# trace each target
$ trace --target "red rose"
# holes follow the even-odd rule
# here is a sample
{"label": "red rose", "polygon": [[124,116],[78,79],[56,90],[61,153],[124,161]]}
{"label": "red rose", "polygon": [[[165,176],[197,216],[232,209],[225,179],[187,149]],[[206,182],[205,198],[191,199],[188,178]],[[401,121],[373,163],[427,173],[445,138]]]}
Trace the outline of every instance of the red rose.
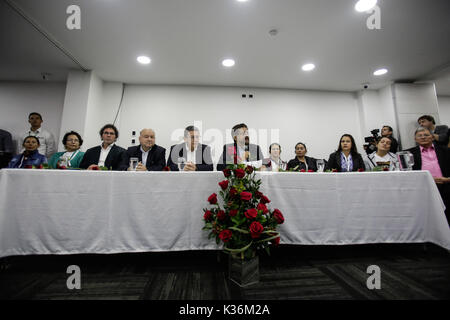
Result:
{"label": "red rose", "polygon": [[227,242],[231,239],[232,235],[232,234],[231,230],[227,229],[220,232],[219,237],[223,242]]}
{"label": "red rose", "polygon": [[38,167],[39,169],[43,169],[43,165],[41,163]]}
{"label": "red rose", "polygon": [[249,209],[244,213],[245,215],[249,220],[254,219],[255,219],[258,213],[258,211],[256,209],[252,208],[250,209]]}
{"label": "red rose", "polygon": [[[65,166],[61,166],[58,168],[64,170],[68,168]],[[99,170],[97,169],[93,168],[93,170]]]}
{"label": "red rose", "polygon": [[216,204],[217,202],[217,195],[218,194],[214,193],[210,195],[207,200],[210,204]]}
{"label": "red rose", "polygon": [[280,224],[284,223],[284,217],[279,209],[275,209],[273,212],[273,216],[279,225]]}
{"label": "red rose", "polygon": [[249,174],[250,174],[254,171],[253,167],[249,165],[249,166],[246,167],[245,171]]}
{"label": "red rose", "polygon": [[[99,170],[101,169],[97,166],[95,166],[91,168],[93,169],[91,170]],[[60,166],[60,168],[61,168],[61,167]]]}
{"label": "red rose", "polygon": [[224,220],[226,217],[226,215],[224,211],[223,210],[219,210],[217,214],[217,218],[220,220]]}
{"label": "red rose", "polygon": [[266,204],[271,202],[266,196],[262,195],[261,198],[261,203]]}
{"label": "red rose", "polygon": [[242,169],[235,169],[235,171],[234,172],[236,177],[240,179],[242,179],[245,175],[245,171]]}
{"label": "red rose", "polygon": [[206,212],[205,210],[204,216],[204,220],[206,221],[210,221],[212,217],[212,215],[211,211],[207,210]]}
{"label": "red rose", "polygon": [[255,194],[256,198],[259,199],[263,196],[263,193],[262,193],[258,191],[256,191]]}
{"label": "red rose", "polygon": [[366,171],[362,168],[358,169],[358,172],[362,172]]}
{"label": "red rose", "polygon": [[257,210],[261,210],[263,213],[264,214],[268,213],[269,211],[266,205],[262,203],[259,203],[257,207]]}
{"label": "red rose", "polygon": [[306,172],[306,170],[305,169],[301,169],[300,172]]}
{"label": "red rose", "polygon": [[315,172],[313,170],[309,169],[308,172]]}
{"label": "red rose", "polygon": [[261,223],[254,221],[256,222],[252,222],[249,229],[251,236],[254,239],[259,238],[261,234],[264,230],[264,228],[261,224]]}
{"label": "red rose", "polygon": [[389,171],[389,168],[385,168],[387,167],[383,168],[383,171]]}
{"label": "red rose", "polygon": [[252,197],[252,193],[244,191],[242,192],[241,192],[240,196],[242,200],[246,201],[250,201]]}
{"label": "red rose", "polygon": [[223,172],[225,177],[229,177],[231,174],[231,170],[229,169],[224,169]]}
{"label": "red rose", "polygon": [[234,209],[233,209],[229,211],[229,215],[232,217],[236,216],[238,212],[238,210]]}
{"label": "red rose", "polygon": [[280,242],[280,237],[278,237],[274,239],[273,238],[272,242],[274,246],[278,246]]}
{"label": "red rose", "polygon": [[229,192],[230,196],[231,197],[232,197],[236,196],[237,192],[237,190],[233,187],[231,187]]}
{"label": "red rose", "polygon": [[338,170],[336,169],[332,169],[332,172],[338,172]]}
{"label": "red rose", "polygon": [[229,182],[228,180],[224,180],[224,181],[218,183],[219,185],[222,189],[223,190],[227,189]]}
{"label": "red rose", "polygon": [[34,167],[31,165],[25,165],[24,168],[27,169],[31,169]]}
{"label": "red rose", "polygon": [[161,170],[164,171],[171,171],[170,167],[166,166]]}

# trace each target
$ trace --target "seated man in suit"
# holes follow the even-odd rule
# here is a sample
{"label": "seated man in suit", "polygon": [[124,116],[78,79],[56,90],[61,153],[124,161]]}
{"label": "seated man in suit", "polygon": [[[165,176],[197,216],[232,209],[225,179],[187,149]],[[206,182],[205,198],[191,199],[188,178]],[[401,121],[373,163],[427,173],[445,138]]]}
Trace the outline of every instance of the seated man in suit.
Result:
{"label": "seated man in suit", "polygon": [[450,156],[448,148],[439,146],[439,145],[433,142],[434,136],[428,128],[420,127],[415,131],[415,141],[419,145],[408,150],[414,155],[414,163],[413,170],[428,170],[433,177],[437,185],[442,198],[446,207],[446,214],[448,222],[450,223]]}
{"label": "seated man in suit", "polygon": [[183,171],[213,171],[213,165],[211,155],[211,150],[209,146],[203,144],[199,144],[199,140],[200,136],[198,128],[191,126],[187,126],[184,132],[184,143],[172,146],[170,152],[167,164],[172,171],[179,171],[178,164],[178,159],[182,158],[184,163]]}
{"label": "seated man in suit", "polygon": [[217,170],[220,171],[225,169],[227,164],[239,164],[243,163],[249,165],[259,168],[262,166],[262,162],[264,158],[261,149],[258,145],[252,144],[249,143],[248,127],[243,123],[236,125],[232,128],[232,136],[235,143],[224,145],[222,154],[217,165]]}
{"label": "seated man in suit", "polygon": [[135,171],[162,171],[166,164],[165,155],[166,149],[162,147],[155,144],[155,133],[153,129],[141,129],[139,138],[140,146],[134,146],[130,147],[122,154],[122,158],[120,166],[120,170],[131,170],[130,165],[130,158],[138,158],[138,163]]}
{"label": "seated man in suit", "polygon": [[100,136],[102,140],[102,145],[94,147],[87,150],[80,164],[80,168],[89,170],[96,169],[102,166],[106,167],[110,170],[119,170],[121,156],[125,149],[118,146],[115,143],[118,137],[119,133],[115,126],[111,124],[106,124],[108,125],[103,126],[99,132]]}

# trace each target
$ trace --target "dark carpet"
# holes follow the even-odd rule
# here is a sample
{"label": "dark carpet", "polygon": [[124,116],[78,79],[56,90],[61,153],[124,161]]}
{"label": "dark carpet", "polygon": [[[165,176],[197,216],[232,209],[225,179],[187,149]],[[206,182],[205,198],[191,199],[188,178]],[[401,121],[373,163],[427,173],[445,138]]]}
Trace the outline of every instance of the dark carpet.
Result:
{"label": "dark carpet", "polygon": [[[216,251],[191,251],[179,252],[99,255],[37,256],[17,256],[0,259],[0,299],[53,300],[77,299],[164,300],[348,300],[441,300],[450,298],[450,252],[432,244],[387,245],[330,246],[281,246],[272,251],[272,256],[260,256],[260,283],[241,289],[227,278],[227,255]],[[69,265],[78,265],[81,270],[81,290],[69,290],[65,284],[70,275],[65,272]],[[366,271],[369,265],[378,265],[381,270],[381,289],[368,290],[366,283],[369,275]]]}

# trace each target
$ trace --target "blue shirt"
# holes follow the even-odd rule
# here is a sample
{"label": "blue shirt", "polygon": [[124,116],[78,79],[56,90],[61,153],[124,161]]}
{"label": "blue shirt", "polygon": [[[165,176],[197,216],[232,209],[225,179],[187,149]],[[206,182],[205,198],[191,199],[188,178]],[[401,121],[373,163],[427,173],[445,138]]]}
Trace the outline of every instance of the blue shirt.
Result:
{"label": "blue shirt", "polygon": [[27,166],[38,166],[40,165],[48,162],[46,157],[38,152],[36,149],[34,152],[27,156],[24,156],[24,153],[14,156],[10,162],[7,168],[24,168]]}

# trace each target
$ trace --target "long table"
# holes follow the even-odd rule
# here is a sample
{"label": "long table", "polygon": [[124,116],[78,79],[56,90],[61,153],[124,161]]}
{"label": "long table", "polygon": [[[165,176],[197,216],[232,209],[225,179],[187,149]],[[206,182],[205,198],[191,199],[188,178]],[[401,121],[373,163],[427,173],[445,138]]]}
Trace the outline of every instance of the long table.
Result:
{"label": "long table", "polygon": [[[208,207],[207,199],[210,194],[221,190],[217,183],[224,179],[222,172],[125,172],[54,170],[4,169],[0,171],[0,257],[15,255],[44,254],[111,253],[189,250],[216,250],[221,248],[212,240],[208,240],[207,231],[203,231],[203,208]],[[444,214],[444,205],[431,175],[426,171],[408,172],[314,173],[278,173],[264,172],[256,174],[262,181],[261,190],[272,200],[268,207],[281,209],[285,217],[285,223],[280,226],[281,244],[314,245],[336,245],[378,243],[419,243],[430,242],[450,250],[450,230]]]}

